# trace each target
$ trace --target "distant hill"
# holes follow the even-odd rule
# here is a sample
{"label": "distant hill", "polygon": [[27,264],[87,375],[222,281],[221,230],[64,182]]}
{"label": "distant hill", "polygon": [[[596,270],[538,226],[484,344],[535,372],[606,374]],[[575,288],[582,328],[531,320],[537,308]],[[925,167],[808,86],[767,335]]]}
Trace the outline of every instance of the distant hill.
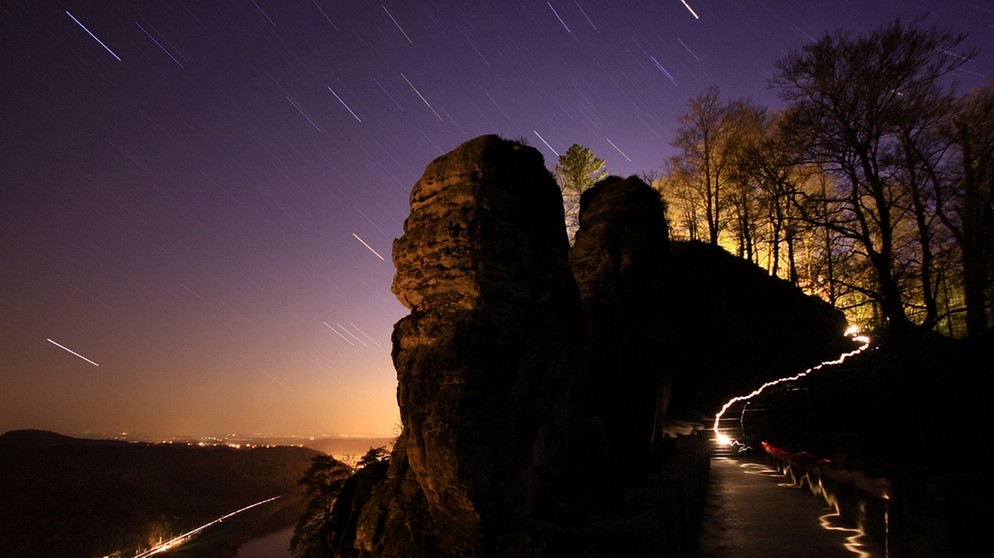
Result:
{"label": "distant hill", "polygon": [[225,446],[132,443],[110,440],[86,440],[40,430],[19,430],[0,435],[0,556],[5,558],[100,557],[120,551],[122,556],[134,555],[135,549],[187,530],[236,509],[276,495],[297,494],[297,482],[318,451],[299,447],[263,447],[238,449]]}
{"label": "distant hill", "polygon": [[24,449],[36,449],[56,446],[79,445],[102,445],[127,443],[115,440],[100,440],[75,438],[49,431],[41,430],[13,430],[0,435],[0,452],[4,447],[11,448],[16,447]]}

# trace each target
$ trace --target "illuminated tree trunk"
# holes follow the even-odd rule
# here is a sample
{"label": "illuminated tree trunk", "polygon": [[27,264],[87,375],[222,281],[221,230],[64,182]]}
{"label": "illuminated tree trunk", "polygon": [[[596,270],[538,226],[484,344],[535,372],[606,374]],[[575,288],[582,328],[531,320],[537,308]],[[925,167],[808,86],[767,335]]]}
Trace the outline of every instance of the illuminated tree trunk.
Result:
{"label": "illuminated tree trunk", "polygon": [[900,333],[910,329],[899,277],[895,272],[895,229],[905,213],[898,203],[903,194],[892,180],[902,163],[894,159],[893,146],[898,145],[900,129],[915,129],[924,124],[920,107],[905,100],[904,95],[934,94],[940,86],[940,80],[975,55],[971,51],[950,56],[966,37],[919,27],[920,19],[905,28],[900,21],[882,27],[863,37],[854,38],[842,31],[826,36],[777,62],[778,73],[772,81],[789,104],[785,126],[789,140],[799,145],[807,160],[840,179],[847,192],[835,199],[844,205],[845,213],[821,224],[856,242],[862,250],[876,277],[876,289],[868,285],[860,288],[875,299],[891,328]]}
{"label": "illuminated tree trunk", "polygon": [[959,165],[957,181],[937,197],[940,218],[954,236],[960,248],[966,316],[967,335],[974,339],[987,331],[989,318],[988,313],[987,290],[991,288],[994,271],[994,183],[994,83],[962,99],[957,108],[957,113],[947,132],[958,149]]}
{"label": "illuminated tree trunk", "polygon": [[732,183],[736,169],[736,159],[747,135],[758,131],[758,124],[761,111],[742,100],[720,102],[718,88],[710,87],[689,101],[687,112],[679,116],[680,125],[671,145],[679,150],[680,154],[668,159],[670,177],[679,177],[688,187],[697,204],[707,229],[707,242],[717,246],[728,223],[726,215],[730,207],[739,204]]}

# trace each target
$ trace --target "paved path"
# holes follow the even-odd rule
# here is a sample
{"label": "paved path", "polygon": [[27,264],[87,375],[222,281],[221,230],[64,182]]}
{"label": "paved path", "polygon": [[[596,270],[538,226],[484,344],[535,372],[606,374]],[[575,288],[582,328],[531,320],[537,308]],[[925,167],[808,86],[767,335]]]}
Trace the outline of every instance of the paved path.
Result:
{"label": "paved path", "polygon": [[792,486],[784,476],[762,464],[721,457],[712,458],[710,481],[700,537],[698,558],[885,558],[884,550],[854,529],[849,529],[825,502],[806,489]]}

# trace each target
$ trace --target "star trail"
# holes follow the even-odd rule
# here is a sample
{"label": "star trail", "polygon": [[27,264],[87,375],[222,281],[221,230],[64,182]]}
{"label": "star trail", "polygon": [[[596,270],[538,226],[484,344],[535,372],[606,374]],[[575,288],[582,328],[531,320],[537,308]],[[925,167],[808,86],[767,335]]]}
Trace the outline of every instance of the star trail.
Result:
{"label": "star trail", "polygon": [[226,432],[309,435],[355,433],[392,435],[397,421],[396,378],[390,359],[391,327],[407,312],[389,291],[393,273],[388,251],[407,217],[410,190],[430,161],[470,138],[489,132],[531,143],[551,167],[572,143],[589,146],[615,176],[659,172],[688,99],[709,86],[718,86],[724,99],[747,98],[763,106],[779,105],[766,83],[783,54],[840,27],[860,34],[888,22],[929,12],[927,23],[970,34],[967,43],[983,50],[955,76],[963,89],[984,84],[994,70],[994,7],[988,2],[903,1],[808,3],[768,0],[724,3],[688,1],[374,2],[235,0],[228,2],[158,2],[17,0],[0,4],[0,148],[0,429],[41,428],[72,434],[130,432],[200,435]]}

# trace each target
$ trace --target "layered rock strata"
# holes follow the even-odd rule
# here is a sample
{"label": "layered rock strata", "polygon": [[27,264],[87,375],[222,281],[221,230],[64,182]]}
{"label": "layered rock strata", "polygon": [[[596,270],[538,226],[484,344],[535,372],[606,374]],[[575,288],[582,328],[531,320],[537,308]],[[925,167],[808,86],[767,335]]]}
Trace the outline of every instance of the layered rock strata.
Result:
{"label": "layered rock strata", "polygon": [[[630,505],[648,493],[668,534],[655,533],[647,545],[693,548],[686,540],[691,507],[656,498],[659,487],[646,485],[672,456],[673,440],[660,444],[661,424],[669,408],[681,400],[684,412],[706,414],[714,400],[735,395],[729,389],[775,372],[786,356],[801,358],[839,338],[841,314],[716,247],[669,243],[661,196],[640,179],[610,177],[583,194],[575,245],[568,246],[560,191],[537,150],[493,136],[481,136],[430,163],[410,194],[411,212],[392,250],[396,272],[392,290],[411,313],[394,326],[392,358],[398,375],[398,400],[403,427],[386,470],[365,471],[336,502],[329,541],[339,557],[475,557],[528,558],[582,555],[601,544],[621,553],[614,541],[643,524],[623,519],[644,507]],[[661,519],[673,505],[684,510],[678,519]],[[780,335],[796,344],[788,352],[780,345]]]}
{"label": "layered rock strata", "polygon": [[393,451],[387,479],[375,490],[358,521],[356,547],[369,557],[414,556],[458,557],[491,556],[543,502],[543,474],[554,468],[565,417],[566,390],[582,322],[578,294],[568,263],[568,248],[560,191],[535,149],[494,136],[482,136],[431,162],[411,193],[411,212],[392,250],[396,271],[392,290],[411,313],[396,324],[393,337],[393,359],[398,375],[398,398],[403,429]]}

